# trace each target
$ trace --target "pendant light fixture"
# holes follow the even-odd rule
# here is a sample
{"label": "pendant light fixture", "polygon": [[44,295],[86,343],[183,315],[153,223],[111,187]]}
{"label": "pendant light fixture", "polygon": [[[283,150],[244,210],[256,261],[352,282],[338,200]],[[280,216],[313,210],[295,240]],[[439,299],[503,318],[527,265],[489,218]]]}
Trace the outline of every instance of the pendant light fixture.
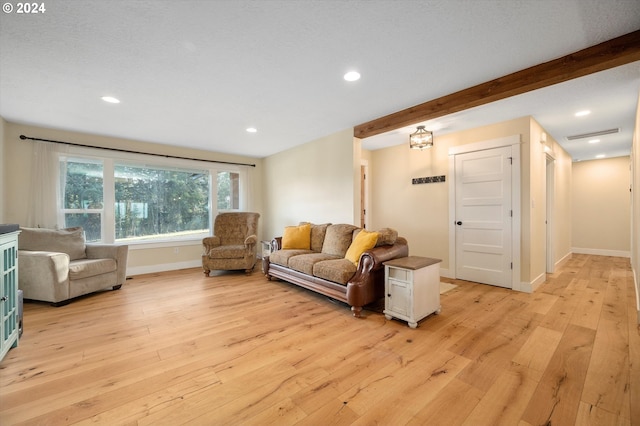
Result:
{"label": "pendant light fixture", "polygon": [[433,132],[426,130],[424,126],[417,126],[417,131],[409,135],[410,149],[420,149],[431,148],[433,145]]}

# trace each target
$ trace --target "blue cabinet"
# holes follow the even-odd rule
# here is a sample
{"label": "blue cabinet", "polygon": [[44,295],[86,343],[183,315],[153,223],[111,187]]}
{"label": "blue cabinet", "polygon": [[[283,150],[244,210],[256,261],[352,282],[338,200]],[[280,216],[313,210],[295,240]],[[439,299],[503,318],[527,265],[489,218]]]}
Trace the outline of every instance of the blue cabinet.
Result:
{"label": "blue cabinet", "polygon": [[0,340],[0,361],[4,358],[9,349],[18,345],[19,332],[18,315],[18,239],[19,231],[0,233]]}

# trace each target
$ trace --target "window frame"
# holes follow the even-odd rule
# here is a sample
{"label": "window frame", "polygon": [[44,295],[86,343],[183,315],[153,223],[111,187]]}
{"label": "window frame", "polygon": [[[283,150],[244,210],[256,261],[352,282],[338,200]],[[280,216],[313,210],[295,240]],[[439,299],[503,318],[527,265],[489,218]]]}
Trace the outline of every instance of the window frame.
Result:
{"label": "window frame", "polygon": [[[245,211],[248,203],[248,176],[246,168],[241,165],[236,165],[194,160],[159,157],[142,154],[129,154],[125,157],[117,151],[101,151],[97,154],[96,149],[81,147],[69,147],[68,151],[57,155],[58,164],[67,159],[76,160],[81,160],[85,159],[89,162],[103,162],[103,205],[101,221],[101,243],[120,243],[115,238],[115,164],[124,164],[143,167],[205,171],[209,172],[209,184],[210,192],[208,204],[209,216],[209,234],[205,233],[181,237],[155,239],[151,241],[127,241],[128,245],[140,248],[150,248],[173,247],[177,245],[189,245],[195,242],[200,242],[203,237],[212,235],[214,220],[218,213],[233,211]],[[217,172],[239,173],[239,204],[238,209],[217,209],[217,203],[218,188],[217,183]],[[63,181],[61,177],[57,181],[57,215],[58,223],[65,224],[65,213],[72,213],[80,211],[76,209],[64,209],[63,203],[64,189],[62,185]]]}

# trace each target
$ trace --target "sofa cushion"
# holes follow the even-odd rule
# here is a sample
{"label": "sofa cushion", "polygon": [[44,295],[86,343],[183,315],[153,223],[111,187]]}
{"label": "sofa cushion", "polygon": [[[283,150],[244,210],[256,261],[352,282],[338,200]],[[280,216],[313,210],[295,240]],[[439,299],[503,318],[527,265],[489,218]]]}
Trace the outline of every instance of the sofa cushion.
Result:
{"label": "sofa cushion", "polygon": [[345,285],[352,278],[356,271],[356,266],[350,261],[344,258],[328,260],[315,263],[313,267],[313,274],[315,277],[322,278],[327,280]]}
{"label": "sofa cushion", "polygon": [[314,253],[310,250],[298,250],[290,249],[286,250],[282,249],[274,252],[269,255],[269,259],[270,263],[272,263],[287,267],[288,267],[288,262],[291,257],[300,255],[305,254],[309,254]]}
{"label": "sofa cushion", "polygon": [[244,244],[238,245],[228,245],[215,247],[210,249],[207,256],[211,259],[231,259],[244,258],[247,253],[247,250]]}
{"label": "sofa cushion", "polygon": [[111,272],[115,272],[117,269],[117,262],[113,259],[78,259],[80,260],[71,261],[69,265],[69,278],[71,281],[104,274]]}
{"label": "sofa cushion", "polygon": [[312,253],[310,254],[303,254],[295,256],[289,258],[288,263],[288,267],[295,270],[309,275],[313,275],[313,266],[318,262],[326,260],[336,259],[338,257],[323,253]]}
{"label": "sofa cushion", "polygon": [[345,255],[353,239],[353,231],[358,227],[348,224],[333,224],[327,228],[322,250],[323,253],[334,255],[343,258]]}
{"label": "sofa cushion", "polygon": [[44,251],[65,253],[69,255],[70,260],[82,259],[86,258],[84,232],[82,227],[69,228],[65,229],[57,230],[41,228],[26,228],[22,227],[19,237],[19,249],[31,251]]}
{"label": "sofa cushion", "polygon": [[379,235],[376,246],[389,245],[393,245],[396,241],[399,233],[395,230],[390,228],[383,228],[377,231]]}
{"label": "sofa cushion", "polygon": [[[311,223],[310,249],[315,252],[321,252],[326,233],[327,228],[331,223],[319,224],[315,224]],[[300,225],[304,224],[309,222],[301,222]]]}
{"label": "sofa cushion", "polygon": [[282,239],[282,249],[303,249],[310,250],[311,232],[311,225],[308,223],[297,226],[289,226],[285,227]]}
{"label": "sofa cushion", "polygon": [[371,232],[363,229],[358,231],[356,235],[348,249],[345,255],[345,258],[353,263],[356,267],[363,252],[364,252],[375,247],[379,234],[376,232]]}

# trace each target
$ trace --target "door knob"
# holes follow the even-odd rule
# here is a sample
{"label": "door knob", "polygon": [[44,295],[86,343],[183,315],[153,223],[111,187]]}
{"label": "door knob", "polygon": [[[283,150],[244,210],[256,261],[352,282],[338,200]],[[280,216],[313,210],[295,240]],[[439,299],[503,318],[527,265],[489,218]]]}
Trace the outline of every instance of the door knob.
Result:
{"label": "door knob", "polygon": [[462,221],[457,221],[456,224],[458,225],[462,225]]}

